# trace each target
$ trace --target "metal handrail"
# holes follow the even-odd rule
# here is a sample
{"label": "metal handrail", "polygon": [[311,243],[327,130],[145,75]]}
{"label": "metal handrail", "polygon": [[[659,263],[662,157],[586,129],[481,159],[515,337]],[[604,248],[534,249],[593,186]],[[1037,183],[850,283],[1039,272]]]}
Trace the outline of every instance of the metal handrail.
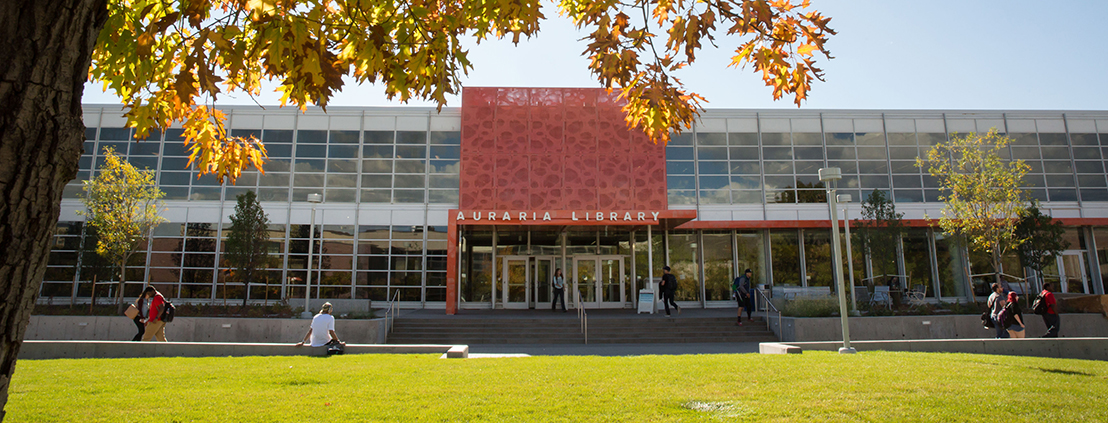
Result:
{"label": "metal handrail", "polygon": [[[770,308],[777,313],[778,317],[778,325],[780,329],[782,319],[782,315],[780,311],[776,308],[765,294],[763,290],[759,289],[754,289],[755,293],[756,291],[762,299],[762,303],[766,305],[763,309],[766,313],[767,330],[772,330],[770,316]],[[780,340],[781,335],[779,331],[778,336]]]}
{"label": "metal handrail", "polygon": [[580,322],[580,327],[584,337],[584,343],[587,344],[588,342],[588,327],[587,312],[583,306],[580,300],[580,296],[578,292],[577,296],[576,307],[577,305],[578,314]]}
{"label": "metal handrail", "polygon": [[386,309],[385,316],[386,327],[385,342],[387,342],[388,335],[392,332],[395,320],[399,312],[399,297],[400,291],[395,291],[392,299],[390,300]]}

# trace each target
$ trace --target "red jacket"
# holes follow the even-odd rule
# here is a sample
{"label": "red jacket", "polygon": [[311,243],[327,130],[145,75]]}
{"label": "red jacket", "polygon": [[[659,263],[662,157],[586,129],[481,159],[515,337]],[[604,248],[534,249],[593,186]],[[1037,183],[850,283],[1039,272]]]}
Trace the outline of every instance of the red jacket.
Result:
{"label": "red jacket", "polygon": [[1047,309],[1046,314],[1057,314],[1055,307],[1056,301],[1055,297],[1052,292],[1044,289],[1042,293],[1043,297],[1043,301],[1047,304]]}
{"label": "red jacket", "polygon": [[165,300],[163,296],[159,293],[152,299],[150,307],[148,313],[148,323],[160,320],[162,310]]}

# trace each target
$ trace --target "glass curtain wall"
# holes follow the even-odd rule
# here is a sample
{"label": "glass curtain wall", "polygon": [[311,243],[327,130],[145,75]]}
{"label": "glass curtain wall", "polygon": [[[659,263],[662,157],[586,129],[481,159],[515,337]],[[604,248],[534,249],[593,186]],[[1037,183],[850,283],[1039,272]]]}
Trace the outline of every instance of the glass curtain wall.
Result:
{"label": "glass curtain wall", "polygon": [[764,239],[764,231],[758,230],[742,230],[736,232],[735,237],[736,237],[737,253],[738,260],[736,268],[738,273],[736,276],[740,275],[747,269],[751,269],[753,273],[753,283],[760,284],[767,284],[768,280],[766,274],[766,263]]}
{"label": "glass curtain wall", "polygon": [[905,273],[908,278],[908,284],[905,288],[911,290],[921,287],[926,290],[926,296],[931,297],[935,294],[932,273],[930,243],[927,228],[909,228],[902,237],[902,244]]}
{"label": "glass curtain wall", "polygon": [[967,298],[967,289],[966,258],[964,254],[964,244],[960,239],[948,234],[935,232],[935,245],[937,266],[939,274],[939,296],[947,298]]}
{"label": "glass curtain wall", "polygon": [[1095,275],[1093,279],[1094,283],[1099,283],[1103,288],[1103,292],[1108,292],[1108,227],[1094,227],[1092,230],[1096,248],[1095,252],[1099,261],[1100,275]]}
{"label": "glass curtain wall", "polygon": [[806,286],[814,287],[818,286],[829,287],[834,291],[833,283],[832,260],[830,235],[830,228],[826,229],[807,229],[803,230],[804,241],[805,275]]}
{"label": "glass curtain wall", "polygon": [[652,288],[656,293],[658,288],[657,283],[660,279],[662,274],[662,267],[666,265],[665,262],[664,232],[660,230],[652,231],[652,240],[648,241],[652,244],[653,262],[649,261],[648,249],[647,231],[643,229],[635,231],[635,272],[639,289],[644,289],[647,285],[647,279],[650,274],[651,268],[653,268],[653,281],[650,281]]}
{"label": "glass curtain wall", "polygon": [[703,231],[702,235],[703,245],[705,284],[705,301],[731,301],[731,283],[736,275],[734,273],[734,264],[731,231]]}
{"label": "glass curtain wall", "polygon": [[678,288],[674,298],[679,301],[700,301],[700,269],[698,262],[699,247],[695,231],[670,231],[668,238],[668,250],[669,264],[678,284]]}
{"label": "glass curtain wall", "polygon": [[800,248],[798,231],[794,229],[782,229],[780,230],[770,230],[770,244],[772,261],[773,281],[773,286],[790,287],[797,287],[802,286],[800,268]]}

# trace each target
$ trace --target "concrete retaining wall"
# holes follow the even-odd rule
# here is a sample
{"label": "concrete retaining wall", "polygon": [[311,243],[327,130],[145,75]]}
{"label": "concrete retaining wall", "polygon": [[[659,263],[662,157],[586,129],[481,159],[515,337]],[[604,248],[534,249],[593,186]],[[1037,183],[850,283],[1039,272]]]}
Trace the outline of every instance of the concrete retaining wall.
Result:
{"label": "concrete retaining wall", "polygon": [[[904,340],[927,339],[970,339],[993,338],[996,331],[983,328],[979,315],[933,315],[921,316],[850,317],[850,335],[852,340]],[[842,340],[840,318],[799,318],[783,317],[779,328],[776,324],[777,320],[774,316],[772,328],[783,343]],[[1068,338],[1081,337],[1108,337],[1108,320],[1099,314],[1062,314],[1060,336]],[[1026,313],[1025,321],[1028,338],[1040,337],[1047,331],[1040,316]]]}
{"label": "concrete retaining wall", "polygon": [[[1024,339],[971,339],[918,340],[896,341],[863,341],[851,342],[851,346],[858,351],[872,351],[877,350],[892,351],[966,353],[1077,359],[1108,360],[1108,338],[1026,338]],[[788,353],[800,353],[782,348],[772,348],[776,345],[795,347],[805,350],[836,351],[842,346],[842,342],[790,342],[786,344],[761,344],[768,346],[759,350],[763,353],[783,354]]]}
{"label": "concrete retaining wall", "polygon": [[[310,320],[303,319],[251,318],[222,318],[178,317],[166,326],[166,337],[171,342],[227,342],[250,343],[295,343],[303,339],[310,325]],[[24,340],[78,340],[129,341],[138,332],[133,321],[122,316],[32,316]],[[336,332],[341,340],[350,344],[380,344],[385,342],[385,319],[357,320],[336,319]]]}
{"label": "concrete retaining wall", "polygon": [[[266,343],[166,342],[92,341],[23,341],[18,359],[105,358],[186,357],[268,356],[326,356],[326,348],[298,347],[289,343]],[[345,354],[441,354],[447,358],[468,358],[468,345],[366,345],[346,344]]]}

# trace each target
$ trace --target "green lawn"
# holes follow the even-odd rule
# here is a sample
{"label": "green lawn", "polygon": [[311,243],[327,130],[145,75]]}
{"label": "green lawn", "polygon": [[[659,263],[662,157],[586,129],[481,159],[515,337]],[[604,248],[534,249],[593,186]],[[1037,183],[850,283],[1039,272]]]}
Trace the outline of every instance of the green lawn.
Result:
{"label": "green lawn", "polygon": [[319,421],[336,422],[379,421],[596,421],[600,422],[697,421],[871,421],[1108,422],[1108,362],[957,354],[863,353],[852,356],[808,351],[800,356],[734,355],[607,357],[546,357],[446,360],[431,356],[393,355],[356,355],[325,357],[176,358],[19,361],[9,393],[7,422],[73,421],[134,422],[208,421],[253,422]]}

